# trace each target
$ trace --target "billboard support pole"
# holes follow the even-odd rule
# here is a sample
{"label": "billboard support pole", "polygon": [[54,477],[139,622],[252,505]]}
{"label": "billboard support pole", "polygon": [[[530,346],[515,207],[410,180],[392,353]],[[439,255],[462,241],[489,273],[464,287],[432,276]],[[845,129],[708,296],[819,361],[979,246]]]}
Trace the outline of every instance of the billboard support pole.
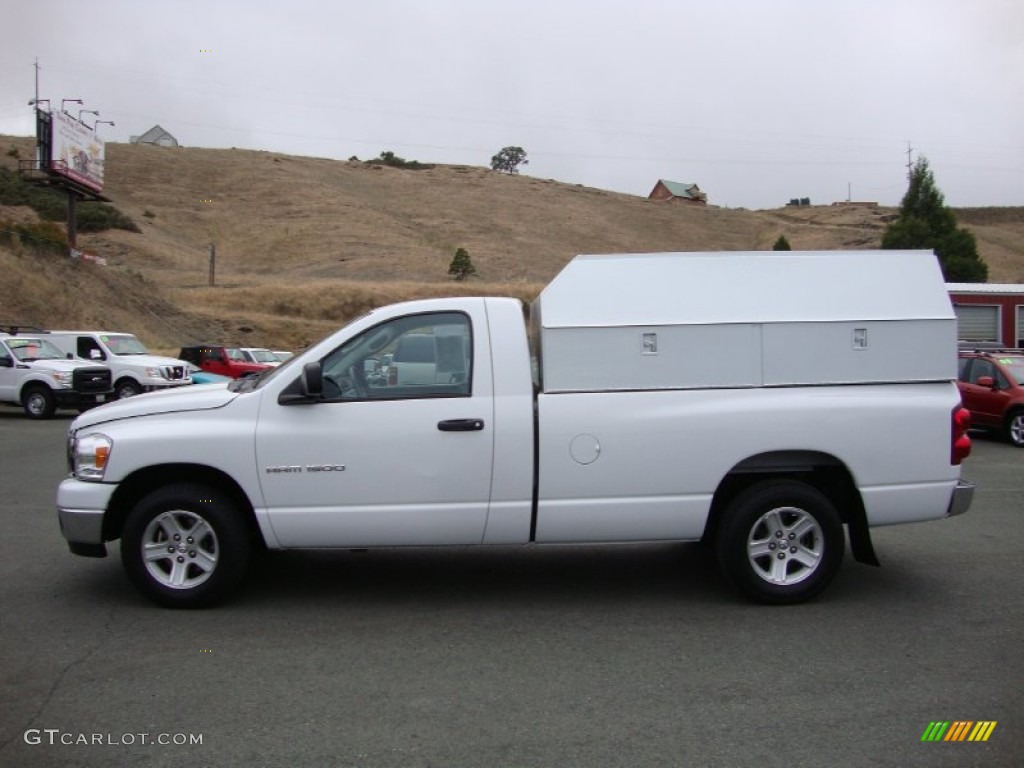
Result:
{"label": "billboard support pole", "polygon": [[77,201],[78,197],[77,193],[68,188],[67,221],[67,237],[70,249],[77,249]]}

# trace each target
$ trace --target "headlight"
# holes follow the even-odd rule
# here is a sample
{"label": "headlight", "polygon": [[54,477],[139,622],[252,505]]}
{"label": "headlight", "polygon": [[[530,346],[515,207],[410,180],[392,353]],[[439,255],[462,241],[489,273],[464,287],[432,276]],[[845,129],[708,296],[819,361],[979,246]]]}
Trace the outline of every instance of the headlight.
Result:
{"label": "headlight", "polygon": [[150,367],[145,369],[146,375],[151,378],[166,378],[162,369],[157,367]]}
{"label": "headlight", "polygon": [[98,433],[72,438],[70,448],[71,470],[75,477],[84,481],[102,481],[112,447],[112,440],[106,436]]}
{"label": "headlight", "polygon": [[71,386],[73,378],[73,372],[52,371],[51,374],[52,378],[58,383],[64,386]]}

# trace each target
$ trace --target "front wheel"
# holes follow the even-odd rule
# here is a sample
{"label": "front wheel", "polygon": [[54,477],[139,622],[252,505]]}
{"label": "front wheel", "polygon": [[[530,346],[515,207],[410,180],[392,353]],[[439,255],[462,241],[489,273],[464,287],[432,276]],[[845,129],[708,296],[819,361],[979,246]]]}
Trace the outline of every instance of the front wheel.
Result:
{"label": "front wheel", "polygon": [[115,386],[114,397],[118,400],[136,396],[142,393],[142,388],[138,383],[131,379],[124,379],[117,382]]}
{"label": "front wheel", "polygon": [[1017,410],[1008,416],[1006,422],[1006,436],[1012,444],[1018,447],[1024,447],[1024,410]]}
{"label": "front wheel", "polygon": [[841,519],[832,502],[818,490],[801,482],[775,480],[760,483],[742,492],[729,506],[721,522],[716,540],[717,554],[723,573],[744,594],[758,601],[773,604],[800,603],[816,595],[832,581],[842,562],[845,540]]}
{"label": "front wheel", "polygon": [[23,407],[26,414],[29,418],[38,420],[51,418],[54,414],[56,409],[56,403],[52,391],[43,384],[30,386],[23,395]]}
{"label": "front wheel", "polygon": [[183,483],[159,488],[140,500],[129,513],[121,537],[122,562],[133,584],[144,596],[166,607],[201,607],[223,600],[242,581],[250,555],[249,530],[236,505],[228,496],[206,485]]}

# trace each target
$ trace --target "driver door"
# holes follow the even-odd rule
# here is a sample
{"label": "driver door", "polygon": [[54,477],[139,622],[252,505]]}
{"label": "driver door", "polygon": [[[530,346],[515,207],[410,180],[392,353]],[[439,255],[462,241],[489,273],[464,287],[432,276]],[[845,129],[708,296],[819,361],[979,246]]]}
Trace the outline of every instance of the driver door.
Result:
{"label": "driver door", "polygon": [[[282,406],[274,396],[263,400],[257,431],[257,460],[269,521],[282,547],[344,547],[481,543],[489,508],[493,450],[493,386],[483,304],[477,312],[440,312],[393,318],[363,332],[320,360],[325,383],[322,402]],[[366,364],[402,347],[408,337],[429,338],[431,352],[418,362],[416,383],[401,383],[399,378],[373,374],[375,366]]]}
{"label": "driver door", "polygon": [[0,402],[15,402],[17,378],[16,369],[17,361],[9,351],[6,346],[0,343]]}

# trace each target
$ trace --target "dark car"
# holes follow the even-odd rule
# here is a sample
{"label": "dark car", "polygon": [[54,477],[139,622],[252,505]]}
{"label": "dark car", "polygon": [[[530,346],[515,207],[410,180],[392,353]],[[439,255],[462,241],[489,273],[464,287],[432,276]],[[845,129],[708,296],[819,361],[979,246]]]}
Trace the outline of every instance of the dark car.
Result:
{"label": "dark car", "polygon": [[248,362],[240,349],[212,344],[206,344],[181,348],[179,358],[205,371],[222,375],[234,379],[260,373],[273,367],[272,365]]}
{"label": "dark car", "polygon": [[972,427],[1001,430],[1012,444],[1024,448],[1024,350],[976,350],[959,352],[959,362],[958,385],[964,405],[971,413]]}

